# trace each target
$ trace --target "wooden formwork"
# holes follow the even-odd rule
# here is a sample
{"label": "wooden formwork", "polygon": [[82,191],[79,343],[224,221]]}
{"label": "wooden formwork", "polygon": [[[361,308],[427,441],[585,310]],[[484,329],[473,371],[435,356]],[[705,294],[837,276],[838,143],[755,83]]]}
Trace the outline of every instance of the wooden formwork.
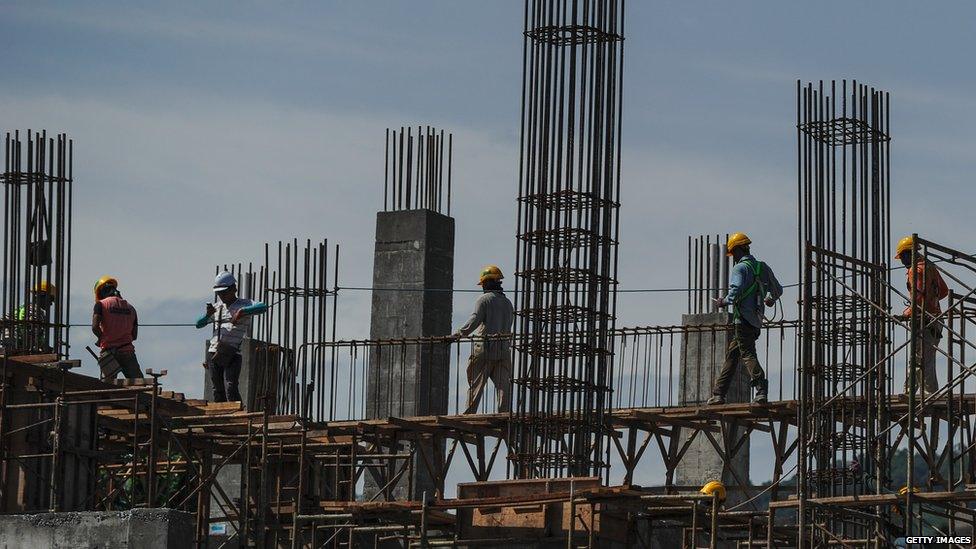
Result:
{"label": "wooden formwork", "polygon": [[[491,481],[459,484],[457,494],[459,500],[481,500],[487,502],[499,502],[509,498],[515,503],[487,503],[481,506],[463,507],[458,510],[459,534],[464,539],[512,538],[521,539],[563,539],[573,531],[591,531],[599,538],[609,536],[612,532],[621,533],[620,524],[612,522],[612,528],[606,528],[606,522],[596,509],[586,506],[576,509],[570,500],[577,490],[595,489],[601,486],[600,478],[595,477],[580,478],[534,479]],[[524,499],[524,503],[518,503],[519,498]]]}

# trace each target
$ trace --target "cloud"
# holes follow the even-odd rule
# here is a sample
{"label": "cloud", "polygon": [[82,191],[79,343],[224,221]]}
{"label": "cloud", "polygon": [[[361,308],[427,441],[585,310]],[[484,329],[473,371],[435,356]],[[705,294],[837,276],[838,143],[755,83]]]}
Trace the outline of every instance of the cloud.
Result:
{"label": "cloud", "polygon": [[94,5],[85,10],[71,10],[31,3],[7,7],[7,16],[21,23],[69,28],[74,32],[89,33],[147,41],[182,43],[204,43],[217,44],[240,51],[260,48],[306,54],[319,54],[381,57],[386,52],[368,40],[346,41],[333,39],[339,22],[327,12],[316,18],[316,26],[284,14],[279,7],[249,6],[246,12],[250,15],[261,15],[261,19],[225,13],[224,7],[195,6],[191,8],[171,9],[155,4],[141,6],[134,2],[123,6]]}

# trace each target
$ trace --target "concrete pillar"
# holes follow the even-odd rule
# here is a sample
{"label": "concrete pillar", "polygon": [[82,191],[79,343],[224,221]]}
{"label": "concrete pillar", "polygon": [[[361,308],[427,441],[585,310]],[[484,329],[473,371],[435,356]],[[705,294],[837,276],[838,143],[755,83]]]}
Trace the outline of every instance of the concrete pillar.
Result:
{"label": "concrete pillar", "polygon": [[[373,276],[371,339],[380,340],[450,335],[451,331],[454,239],[454,219],[426,209],[377,213]],[[405,345],[371,347],[367,384],[366,414],[368,418],[403,417],[446,414],[448,410],[450,353],[447,344]],[[393,489],[393,497],[419,499],[425,491],[432,498],[436,487],[426,470],[422,456],[415,455],[412,479],[405,479]],[[366,476],[366,497],[372,496],[379,487],[375,476]],[[443,448],[427,448],[443,452]]]}
{"label": "concrete pillar", "polygon": [[[687,326],[713,326],[717,329],[698,332],[687,332],[682,335],[679,380],[679,406],[690,406],[703,405],[712,395],[712,388],[722,366],[728,341],[732,334],[724,329],[730,323],[730,314],[723,312],[718,313],[688,314],[682,316],[682,325]],[[700,433],[677,466],[675,473],[675,484],[700,488],[707,481],[719,479],[727,486],[739,485],[730,471],[723,474],[723,460],[704,433]],[[729,403],[749,402],[751,398],[750,378],[741,364],[736,373],[726,398]],[[731,468],[744,482],[749,482],[749,441],[736,451]],[[730,489],[728,493],[727,507],[747,499],[741,490]],[[715,433],[714,437],[721,443],[722,433]],[[688,436],[687,429],[683,429],[684,439]]]}

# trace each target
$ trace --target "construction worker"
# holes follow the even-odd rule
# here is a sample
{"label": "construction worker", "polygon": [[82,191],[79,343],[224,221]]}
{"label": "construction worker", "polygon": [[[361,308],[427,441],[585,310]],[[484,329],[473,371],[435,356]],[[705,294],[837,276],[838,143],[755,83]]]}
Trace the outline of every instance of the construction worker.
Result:
{"label": "construction worker", "polygon": [[[941,315],[940,301],[948,296],[949,291],[938,267],[917,252],[914,269],[911,264],[914,242],[912,236],[906,236],[898,242],[895,256],[906,268],[906,284],[910,298],[914,287],[915,300],[921,310],[925,313],[922,328],[922,339],[919,351],[920,352],[921,380],[916,369],[915,373],[916,387],[920,387],[927,393],[935,393],[939,386],[936,371],[936,359],[937,347],[942,336],[942,323],[934,319]],[[906,321],[911,318],[913,308],[910,303],[898,318]],[[905,380],[905,394],[910,392],[910,379]]]}
{"label": "construction worker", "polygon": [[32,287],[28,301],[16,311],[16,320],[20,322],[15,330],[16,336],[15,347],[20,350],[31,352],[48,353],[52,351],[49,340],[50,311],[57,294],[57,289],[55,285],[43,279]]}
{"label": "construction worker", "polygon": [[[506,339],[485,339],[474,343],[467,365],[467,375],[469,384],[467,414],[475,413],[489,377],[495,387],[499,412],[510,412],[512,366],[510,340]],[[498,266],[488,265],[482,269],[478,284],[482,287],[483,293],[475,302],[474,311],[466,323],[454,334],[455,339],[475,333],[479,336],[493,336],[510,334],[513,326],[513,305],[504,293],[501,282],[504,277]]]}
{"label": "construction worker", "polygon": [[252,316],[266,312],[268,308],[267,304],[237,297],[237,282],[232,273],[224,271],[218,274],[215,279],[213,289],[217,299],[206,306],[206,313],[195,323],[198,329],[207,325],[212,319],[215,326],[204,367],[209,369],[213,390],[214,402],[242,401],[239,390],[239,379],[242,363],[240,348],[244,337],[249,335]]}
{"label": "construction worker", "polygon": [[126,379],[138,379],[144,377],[135,353],[133,342],[138,338],[138,319],[136,310],[123,298],[118,290],[118,281],[112,276],[103,276],[95,283],[93,291],[95,300],[91,328],[101,350],[98,359],[102,381],[113,381],[120,371]]}
{"label": "construction worker", "polygon": [[773,306],[783,293],[783,289],[773,272],[766,264],[754,258],[750,251],[751,240],[744,233],[735,233],[729,237],[727,244],[727,255],[733,258],[734,264],[730,275],[728,296],[715,299],[715,305],[720,308],[732,307],[733,316],[732,337],[728,345],[722,370],[713,388],[713,396],[708,400],[707,404],[724,404],[726,395],[739,362],[745,365],[755,391],[754,402],[765,403],[768,399],[768,382],[757,357],[756,342],[760,335],[764,306]]}

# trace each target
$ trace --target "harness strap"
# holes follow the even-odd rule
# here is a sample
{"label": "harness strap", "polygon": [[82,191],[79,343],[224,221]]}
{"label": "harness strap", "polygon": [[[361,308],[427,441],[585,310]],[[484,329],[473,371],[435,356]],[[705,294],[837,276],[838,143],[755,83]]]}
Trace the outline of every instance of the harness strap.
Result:
{"label": "harness strap", "polygon": [[761,295],[765,293],[761,280],[761,274],[764,266],[763,262],[748,258],[745,262],[752,272],[753,276],[752,284],[745,290],[740,293],[733,304],[733,321],[737,321],[741,317],[740,304],[746,299],[755,294]]}

